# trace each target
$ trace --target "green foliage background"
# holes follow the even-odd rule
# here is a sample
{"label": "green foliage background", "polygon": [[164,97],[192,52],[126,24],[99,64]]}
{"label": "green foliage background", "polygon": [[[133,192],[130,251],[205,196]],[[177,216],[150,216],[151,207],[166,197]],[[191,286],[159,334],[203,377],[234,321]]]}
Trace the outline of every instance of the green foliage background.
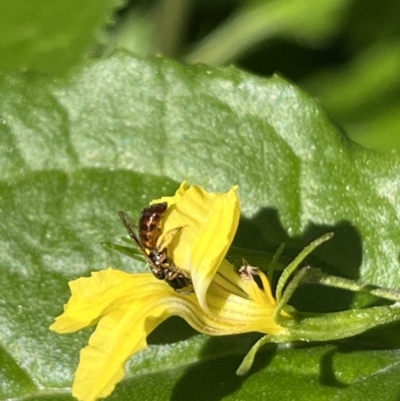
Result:
{"label": "green foliage background", "polygon": [[[86,344],[90,331],[64,336],[49,332],[48,327],[69,297],[67,281],[111,265],[129,271],[143,271],[144,265],[100,247],[103,240],[117,242],[124,231],[115,211],[122,209],[136,216],[150,199],[172,193],[183,179],[220,192],[239,183],[243,214],[235,245],[271,254],[282,240],[288,245],[285,255],[288,259],[317,235],[333,229],[336,237],[316,252],[310,262],[332,273],[382,286],[400,287],[398,275],[400,197],[398,148],[399,68],[397,5],[388,0],[377,5],[372,1],[294,0],[197,2],[165,1],[123,3],[114,1],[62,2],[19,2],[4,0],[0,8],[0,51],[0,214],[0,323],[0,400],[71,400],[70,387],[81,349]],[[209,338],[196,334],[183,322],[172,317],[149,337],[150,347],[129,362],[126,377],[109,400],[245,400],[249,399],[290,400],[366,400],[399,398],[398,325],[392,325],[340,343],[299,345],[261,352],[250,374],[240,379],[234,373],[242,358],[258,336],[253,334],[226,338]],[[293,302],[304,310],[325,311],[369,305],[376,300],[318,287],[303,287]],[[187,65],[164,58],[144,58],[159,53],[177,60],[208,65]],[[262,77],[276,71],[289,79]],[[250,72],[223,66],[233,63]],[[356,145],[348,136],[371,149]]]}

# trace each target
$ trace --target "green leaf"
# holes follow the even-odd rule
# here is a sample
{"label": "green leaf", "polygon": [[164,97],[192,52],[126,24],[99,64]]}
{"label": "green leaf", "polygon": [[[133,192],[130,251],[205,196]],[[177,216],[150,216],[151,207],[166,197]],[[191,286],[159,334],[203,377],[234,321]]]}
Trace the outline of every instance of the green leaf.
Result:
{"label": "green leaf", "polygon": [[[107,59],[88,63],[69,78],[50,79],[32,74],[0,74],[0,162],[2,174],[0,185],[0,281],[2,292],[0,311],[2,352],[0,398],[53,399],[70,400],[69,391],[81,348],[87,343],[91,330],[69,335],[58,335],[49,331],[48,327],[69,297],[67,281],[110,266],[130,271],[147,271],[146,265],[100,245],[104,241],[118,243],[125,231],[116,214],[119,209],[137,217],[150,200],[173,193],[183,179],[211,190],[224,191],[239,183],[243,216],[234,245],[272,253],[281,241],[286,243],[285,257],[289,260],[313,239],[328,231],[335,231],[335,237],[317,250],[309,261],[328,272],[386,287],[400,287],[398,271],[400,201],[398,180],[400,164],[394,156],[378,154],[353,144],[331,122],[321,105],[281,78],[261,79],[232,68],[215,69],[204,66],[185,66],[164,59],[138,60],[124,53],[118,53]],[[399,339],[397,327],[383,328],[376,338],[363,336],[347,342],[345,351],[338,345],[273,350],[257,356],[255,366],[248,377],[238,378],[234,374],[242,358],[257,339],[252,335],[223,338],[209,338],[195,333],[180,319],[170,319],[151,335],[150,347],[129,361],[127,378],[118,387],[111,400],[151,399],[156,400],[185,399],[261,399],[267,394],[270,399],[361,400],[377,398],[376,392],[383,385],[386,400],[396,400],[398,392],[398,352],[390,349],[398,345]],[[329,304],[328,311],[348,308],[354,301],[351,292],[332,297],[328,288],[304,286],[296,302],[313,311]],[[389,350],[378,350],[382,342]]]}
{"label": "green leaf", "polygon": [[56,2],[50,0],[32,1],[27,2],[22,0],[3,0],[0,4],[0,13],[3,17],[0,21],[0,68],[5,70],[28,69],[46,73],[55,73],[64,72],[75,63],[95,40],[100,38],[100,30],[108,21],[113,10],[122,1],[118,0],[94,0],[82,2],[78,0],[60,0]]}

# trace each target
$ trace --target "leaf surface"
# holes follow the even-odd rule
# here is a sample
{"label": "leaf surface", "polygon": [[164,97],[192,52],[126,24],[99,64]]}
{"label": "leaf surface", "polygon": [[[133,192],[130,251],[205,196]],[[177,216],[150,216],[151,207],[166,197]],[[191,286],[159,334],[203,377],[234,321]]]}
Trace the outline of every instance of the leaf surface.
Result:
{"label": "leaf surface", "polygon": [[[313,263],[335,274],[383,286],[400,287],[398,271],[400,198],[399,183],[400,163],[394,156],[381,155],[353,144],[332,122],[321,105],[280,77],[258,78],[233,68],[216,69],[203,66],[185,66],[163,59],[138,60],[122,52],[105,59],[87,63],[69,78],[50,79],[32,74],[0,75],[0,163],[2,170],[0,185],[0,282],[2,290],[0,312],[2,353],[0,399],[70,400],[68,393],[79,356],[79,351],[87,342],[91,330],[69,335],[57,335],[47,329],[69,297],[67,281],[110,266],[130,271],[144,271],[146,265],[100,246],[103,240],[123,244],[118,238],[126,235],[116,212],[122,209],[136,217],[150,200],[173,193],[183,179],[216,191],[224,191],[239,183],[243,216],[235,244],[239,247],[272,252],[282,240],[287,244],[287,259],[323,232],[335,231],[335,238],[320,248],[311,259]],[[384,328],[375,336],[352,339],[344,350],[337,344],[273,350],[260,354],[249,376],[238,378],[234,373],[243,356],[255,341],[254,335],[225,338],[209,338],[196,334],[181,320],[173,318],[163,324],[149,339],[151,346],[128,362],[128,376],[109,399],[116,400],[255,399],[268,395],[269,399],[362,400],[378,398],[374,392],[384,383],[386,400],[397,400],[399,391],[396,347],[399,341],[396,327]],[[303,305],[316,309],[328,303],[331,310],[363,303],[363,298],[354,300],[352,294],[334,295],[322,287],[310,292],[305,286],[301,293]],[[381,343],[389,350],[379,350]]]}

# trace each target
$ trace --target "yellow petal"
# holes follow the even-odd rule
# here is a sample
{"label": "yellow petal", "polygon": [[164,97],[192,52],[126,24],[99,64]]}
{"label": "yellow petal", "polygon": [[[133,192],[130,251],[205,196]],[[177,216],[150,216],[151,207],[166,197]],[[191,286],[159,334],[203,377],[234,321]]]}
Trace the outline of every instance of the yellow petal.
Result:
{"label": "yellow petal", "polygon": [[[131,304],[122,304],[110,313],[100,319],[95,331],[91,337],[88,346],[81,351],[79,365],[75,375],[72,393],[78,400],[91,401],[108,396],[112,392],[116,385],[125,375],[124,366],[129,357],[143,349],[147,346],[146,338],[153,330],[159,324],[169,316],[168,310],[163,303],[157,302],[160,298],[152,294],[147,297],[141,298],[141,303]],[[166,286],[160,282],[157,286],[163,293]]]}
{"label": "yellow petal", "polygon": [[60,333],[64,333],[73,332],[97,323],[100,317],[109,312],[112,308],[113,302],[125,296],[134,299],[132,292],[133,283],[147,282],[150,274],[138,274],[134,275],[110,268],[99,272],[93,272],[91,277],[81,278],[69,282],[71,293],[71,297],[66,305],[64,305],[64,313],[60,316],[56,318],[50,329]]}
{"label": "yellow petal", "polygon": [[233,187],[228,193],[209,193],[197,186],[188,187],[184,182],[173,197],[165,197],[154,202],[166,201],[169,205],[164,224],[163,231],[167,233],[178,227],[182,227],[171,242],[168,248],[171,258],[178,267],[190,274],[200,305],[206,310],[206,292],[214,276],[225,256],[236,232],[240,215],[239,199],[237,194],[238,186]]}
{"label": "yellow petal", "polygon": [[[257,303],[251,300],[240,297],[227,291],[214,282],[212,282],[207,293],[207,300],[210,311],[210,316],[214,316],[224,331],[222,334],[236,334],[250,332],[258,332],[268,334],[276,334],[281,333],[286,330],[274,321],[274,317],[275,305],[266,303]],[[215,333],[213,335],[220,335]]]}
{"label": "yellow petal", "polygon": [[[218,319],[220,323],[224,323],[227,326],[232,326],[232,330],[229,334],[241,333],[255,331],[267,334],[277,334],[286,330],[275,322],[274,315],[276,308],[276,300],[271,296],[270,287],[268,280],[262,272],[257,273],[261,276],[264,288],[260,288],[254,279],[243,280],[234,267],[224,260],[212,282],[207,293],[207,304],[209,305],[210,313]],[[225,327],[226,335],[229,330]]]}
{"label": "yellow petal", "polygon": [[96,329],[90,339],[88,346],[81,351],[81,356],[73,386],[73,393],[76,398],[85,401],[92,401],[100,397],[104,397],[111,393],[115,386],[124,376],[124,364],[129,357],[147,346],[146,338],[154,328],[170,315],[168,305],[163,301],[175,295],[175,291],[162,281],[156,279],[151,273],[143,274],[131,274],[111,269],[93,273],[91,277],[71,281],[70,286],[72,295],[61,316],[57,318],[51,329],[61,333],[75,331],[98,322]]}

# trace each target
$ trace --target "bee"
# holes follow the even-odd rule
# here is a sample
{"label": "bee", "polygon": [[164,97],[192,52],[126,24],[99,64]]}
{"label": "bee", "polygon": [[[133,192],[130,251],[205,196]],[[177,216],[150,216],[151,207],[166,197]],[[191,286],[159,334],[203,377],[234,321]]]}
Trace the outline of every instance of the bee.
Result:
{"label": "bee", "polygon": [[151,271],[156,278],[160,280],[164,280],[174,289],[179,292],[192,292],[192,290],[187,291],[192,285],[191,281],[173,262],[168,255],[167,247],[157,246],[158,239],[161,234],[161,223],[168,206],[166,202],[153,204],[145,208],[141,213],[139,220],[139,237],[135,232],[132,226],[130,217],[124,211],[119,211],[118,213],[129,235],[139,248],[146,260],[149,266]]}

